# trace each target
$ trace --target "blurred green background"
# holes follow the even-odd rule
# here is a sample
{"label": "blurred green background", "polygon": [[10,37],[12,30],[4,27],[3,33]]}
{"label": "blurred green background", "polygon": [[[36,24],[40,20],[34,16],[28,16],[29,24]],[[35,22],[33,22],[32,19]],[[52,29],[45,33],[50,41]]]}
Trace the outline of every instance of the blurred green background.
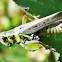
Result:
{"label": "blurred green background", "polygon": [[[24,48],[19,45],[13,45],[11,48],[7,47],[4,45],[0,43],[0,62],[49,62],[51,61],[49,60],[54,60],[55,57],[55,61],[55,62],[59,62],[57,61],[59,56],[60,56],[59,53],[52,53],[48,50],[45,50],[44,46],[42,49],[41,49],[34,52],[31,52],[24,49],[26,48]],[[20,7],[16,4],[15,3],[13,0],[0,0],[0,32],[5,31],[12,29],[17,26],[18,26],[22,23],[22,19],[25,14],[22,12],[21,7]],[[51,55],[53,58],[51,59]]]}

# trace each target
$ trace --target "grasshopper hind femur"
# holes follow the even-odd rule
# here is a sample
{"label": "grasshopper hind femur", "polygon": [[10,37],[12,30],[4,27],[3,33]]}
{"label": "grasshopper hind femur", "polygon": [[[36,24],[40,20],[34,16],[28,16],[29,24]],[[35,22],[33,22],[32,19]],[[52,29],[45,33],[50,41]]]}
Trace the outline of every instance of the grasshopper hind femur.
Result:
{"label": "grasshopper hind femur", "polygon": [[62,23],[57,26],[53,27],[47,29],[47,33],[62,33]]}
{"label": "grasshopper hind femur", "polygon": [[40,35],[51,34],[62,33],[62,21],[60,19],[60,21],[47,26],[35,33],[38,35]]}

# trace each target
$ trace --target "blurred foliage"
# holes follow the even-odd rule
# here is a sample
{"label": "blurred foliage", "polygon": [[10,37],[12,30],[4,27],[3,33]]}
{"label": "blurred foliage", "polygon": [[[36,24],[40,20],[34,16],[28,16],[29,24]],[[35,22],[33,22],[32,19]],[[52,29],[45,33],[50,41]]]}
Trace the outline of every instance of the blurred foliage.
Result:
{"label": "blurred foliage", "polygon": [[[49,62],[49,57],[52,57],[50,55],[54,54],[52,55],[55,56],[55,61],[57,62],[58,58],[60,55],[57,53],[56,52],[51,54],[49,50],[45,50],[45,48],[43,48],[39,50],[34,52],[30,52],[26,50],[19,45],[14,45],[10,48],[9,48],[5,46],[0,43],[0,62]],[[9,30],[15,27],[20,25],[21,23],[22,25],[22,19],[25,14],[22,10],[21,7],[20,7],[11,0],[0,0],[0,31],[4,31]],[[36,15],[41,15],[41,17],[43,17],[58,11],[61,10],[62,10],[61,8],[60,10],[61,6],[61,3],[58,7],[58,4],[57,6],[55,5],[60,3],[60,1],[58,2],[58,0],[57,0],[54,1],[54,0],[49,1],[51,0],[46,1],[48,0],[43,1],[45,0],[23,0],[25,1],[21,0],[16,0],[19,5],[21,4],[23,6],[27,7],[28,5],[29,9],[30,7],[29,12]],[[34,47],[32,46],[30,45],[30,47]],[[57,2],[56,4],[55,1]]]}

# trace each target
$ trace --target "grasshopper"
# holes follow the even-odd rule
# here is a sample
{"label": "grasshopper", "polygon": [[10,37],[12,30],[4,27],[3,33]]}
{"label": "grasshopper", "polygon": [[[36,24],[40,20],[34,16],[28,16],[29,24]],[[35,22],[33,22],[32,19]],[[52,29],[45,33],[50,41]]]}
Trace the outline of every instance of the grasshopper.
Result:
{"label": "grasshopper", "polygon": [[[24,24],[21,25],[11,30],[5,32],[1,32],[0,35],[0,42],[5,45],[8,46],[12,46],[14,44],[18,44],[25,48],[26,49],[30,51],[35,51],[41,48],[43,46],[41,46],[35,50],[33,50],[30,48],[25,46],[24,44],[40,44],[44,46],[46,45],[44,44],[43,43],[39,41],[39,34],[43,35],[42,36],[46,34],[58,33],[62,33],[62,11],[55,13],[51,15],[47,16],[43,18],[38,19],[38,18],[31,22]],[[38,33],[38,34],[37,35],[37,33]]]}

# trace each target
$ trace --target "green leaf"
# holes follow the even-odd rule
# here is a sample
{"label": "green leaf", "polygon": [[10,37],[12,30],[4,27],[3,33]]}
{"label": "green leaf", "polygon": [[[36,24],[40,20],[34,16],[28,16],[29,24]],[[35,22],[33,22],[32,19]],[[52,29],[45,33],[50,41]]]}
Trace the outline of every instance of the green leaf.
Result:
{"label": "green leaf", "polygon": [[43,17],[51,14],[62,10],[62,0],[13,0],[19,5],[25,7],[29,7],[29,12],[36,15],[41,15],[41,17]]}
{"label": "green leaf", "polygon": [[62,34],[51,34],[51,36],[50,34],[48,38],[46,35],[42,37],[41,38],[42,42],[46,44],[47,45],[48,45],[53,48],[55,48],[60,54],[62,58]]}

